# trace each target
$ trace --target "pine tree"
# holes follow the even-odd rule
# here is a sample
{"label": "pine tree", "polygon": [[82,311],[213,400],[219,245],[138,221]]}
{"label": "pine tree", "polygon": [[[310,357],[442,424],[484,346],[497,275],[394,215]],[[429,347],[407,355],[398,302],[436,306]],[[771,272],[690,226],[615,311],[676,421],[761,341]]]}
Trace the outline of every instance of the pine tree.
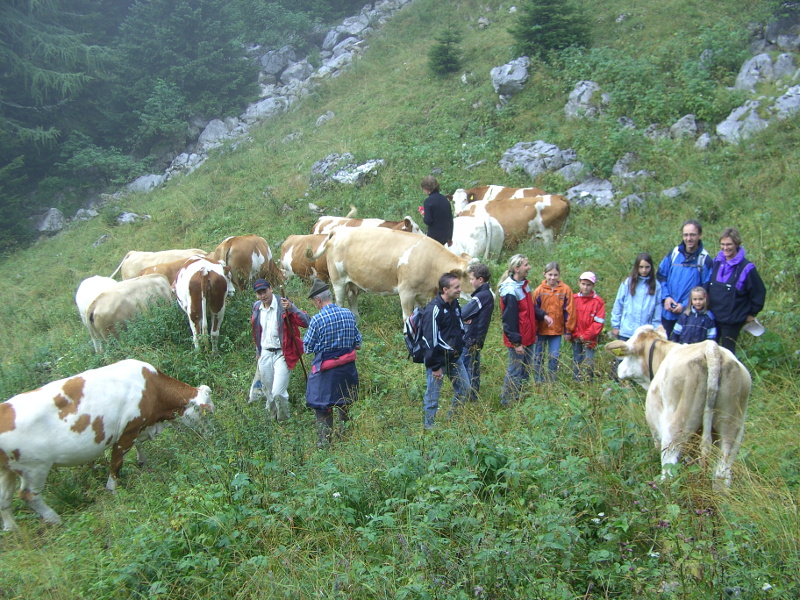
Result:
{"label": "pine tree", "polygon": [[428,56],[429,63],[428,64],[429,69],[434,76],[444,76],[459,70],[461,64],[460,53],[458,46],[459,38],[459,33],[451,27],[449,27],[435,37],[437,43],[429,49]]}
{"label": "pine tree", "polygon": [[569,0],[526,0],[522,6],[517,23],[508,30],[516,42],[515,48],[520,55],[544,58],[548,52],[573,46],[588,46],[590,42],[590,31],[588,20],[578,7]]}

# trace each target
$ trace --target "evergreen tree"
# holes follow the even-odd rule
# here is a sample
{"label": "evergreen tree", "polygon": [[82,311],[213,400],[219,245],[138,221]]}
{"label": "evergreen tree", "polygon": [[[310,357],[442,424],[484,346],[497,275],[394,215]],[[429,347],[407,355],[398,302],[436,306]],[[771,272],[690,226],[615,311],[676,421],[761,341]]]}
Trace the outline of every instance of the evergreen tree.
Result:
{"label": "evergreen tree", "polygon": [[459,33],[451,27],[449,27],[435,37],[436,44],[429,49],[428,56],[428,65],[429,69],[434,76],[443,76],[458,71],[461,64],[460,53],[458,45],[460,37]]}
{"label": "evergreen tree", "polygon": [[525,0],[521,7],[517,22],[509,30],[516,43],[515,48],[519,55],[544,58],[548,52],[574,46],[588,46],[590,42],[590,30],[588,20],[581,10],[570,0]]}

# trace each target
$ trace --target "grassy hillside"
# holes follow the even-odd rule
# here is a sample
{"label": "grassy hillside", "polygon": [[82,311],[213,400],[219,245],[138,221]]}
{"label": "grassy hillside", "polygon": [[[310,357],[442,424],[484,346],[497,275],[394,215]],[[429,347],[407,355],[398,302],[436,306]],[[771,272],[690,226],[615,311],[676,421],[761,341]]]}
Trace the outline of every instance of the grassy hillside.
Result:
{"label": "grassy hillside", "polygon": [[[588,2],[597,54],[534,67],[526,89],[499,112],[488,71],[512,59],[509,2],[417,0],[371,39],[368,53],[352,69],[287,114],[252,133],[252,141],[224,150],[194,173],[150,194],[120,200],[119,208],[153,216],[143,224],[115,227],[101,217],[1,261],[7,279],[0,292],[0,397],[6,398],[44,382],[127,357],[140,358],[193,385],[209,384],[217,407],[207,436],[175,428],[149,444],[150,464],[141,470],[129,457],[116,496],[104,491],[107,463],[52,472],[44,496],[65,521],[61,528],[46,527],[19,499],[14,502],[21,533],[1,536],[0,598],[558,598],[756,598],[800,596],[800,470],[795,293],[800,283],[799,136],[796,119],[775,125],[743,145],[698,152],[690,142],[648,142],[639,134],[620,134],[613,119],[567,123],[562,112],[567,96],[588,64],[633,81],[631,69],[649,60],[670,84],[631,101],[641,131],[645,114],[680,117],[688,100],[672,68],[702,51],[702,39],[734,54],[746,45],[747,25],[762,18],[760,2]],[[358,358],[363,388],[347,438],[328,452],[315,451],[312,414],[302,406],[303,372],[296,368],[291,385],[293,421],[280,427],[267,421],[262,407],[245,404],[254,365],[247,294],[236,296],[225,315],[219,356],[194,353],[185,317],[176,307],[163,307],[140,319],[102,356],[95,356],[74,306],[74,290],[85,276],[110,274],[127,251],[188,247],[214,248],[225,236],[257,233],[277,252],[287,234],[308,232],[316,218],[309,201],[339,215],[355,204],[361,216],[394,218],[418,214],[420,177],[435,170],[445,193],[475,184],[537,185],[558,193],[567,186],[552,175],[533,182],[521,172],[508,176],[496,163],[515,142],[540,140],[576,149],[581,159],[603,175],[625,151],[636,150],[653,176],[637,191],[656,192],[691,180],[691,192],[675,200],[649,200],[639,211],[622,217],[618,209],[574,208],[564,240],[551,250],[530,242],[517,248],[531,259],[533,281],[548,260],[560,260],[563,278],[576,288],[578,273],[593,269],[608,309],[637,252],[648,251],[658,260],[678,241],[682,220],[700,218],[711,251],[723,226],[737,226],[768,288],[764,337],[743,339],[741,355],[755,379],[743,445],[730,494],[714,495],[700,465],[685,465],[673,481],[659,481],[659,459],[643,420],[644,391],[601,379],[578,387],[570,379],[567,347],[557,384],[526,389],[522,403],[501,411],[498,394],[506,366],[498,316],[484,350],[483,397],[448,422],[440,410],[439,430],[422,436],[423,369],[404,358],[399,299],[362,295],[360,307],[364,347]],[[358,161],[386,158],[387,167],[365,188],[307,189],[312,163],[334,152],[351,152]],[[447,23],[460,28],[466,68],[476,82],[429,78],[426,55],[435,31]],[[714,116],[733,103],[726,71],[702,108]],[[286,290],[307,311],[306,285],[293,280]],[[490,265],[496,285],[511,251]],[[317,129],[316,119],[330,109],[336,117]],[[489,17],[489,28],[477,28],[478,16]],[[292,143],[280,141],[295,131],[303,135]]]}

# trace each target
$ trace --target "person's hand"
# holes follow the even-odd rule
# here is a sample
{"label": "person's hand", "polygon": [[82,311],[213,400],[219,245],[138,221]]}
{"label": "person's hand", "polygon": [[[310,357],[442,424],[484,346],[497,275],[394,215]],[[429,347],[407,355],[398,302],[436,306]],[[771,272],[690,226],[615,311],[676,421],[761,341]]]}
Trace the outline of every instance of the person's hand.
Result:
{"label": "person's hand", "polygon": [[564,334],[564,339],[566,342],[570,342],[575,341],[579,342],[582,340],[579,338],[573,338],[573,336],[572,335],[567,333],[568,334]]}
{"label": "person's hand", "polygon": [[584,342],[585,346],[589,349],[594,349],[596,348],[598,343],[597,340],[589,340],[591,341],[586,341]]}
{"label": "person's hand", "polygon": [[420,206],[419,205],[418,210],[420,214],[420,215],[424,216],[424,206]]}
{"label": "person's hand", "polygon": [[445,244],[449,247],[453,245],[453,241],[451,240],[447,240],[449,241]]}
{"label": "person's hand", "polygon": [[282,306],[285,310],[289,308],[292,304],[292,302],[288,299],[284,297],[283,297],[281,301]]}
{"label": "person's hand", "polygon": [[432,376],[436,379],[441,380],[443,377],[443,372],[441,368],[432,371]]}
{"label": "person's hand", "polygon": [[545,323],[549,326],[552,326],[554,322],[553,318],[551,316],[547,315],[545,315],[544,319]]}
{"label": "person's hand", "polygon": [[748,323],[753,321],[757,318],[755,316],[751,315],[747,315],[746,319],[746,323]]}
{"label": "person's hand", "polygon": [[620,330],[617,328],[612,328],[611,330],[611,334],[613,335],[615,339],[618,339]]}

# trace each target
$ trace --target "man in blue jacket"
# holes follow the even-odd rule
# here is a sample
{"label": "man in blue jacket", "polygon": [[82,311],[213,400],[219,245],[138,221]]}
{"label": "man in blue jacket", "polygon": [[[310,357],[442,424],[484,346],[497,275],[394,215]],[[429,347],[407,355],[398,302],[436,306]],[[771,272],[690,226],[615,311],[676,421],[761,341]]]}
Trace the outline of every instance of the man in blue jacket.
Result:
{"label": "man in blue jacket", "polygon": [[468,378],[462,357],[464,331],[458,299],[461,293],[460,279],[454,273],[445,273],[440,278],[438,284],[439,294],[426,306],[423,327],[423,338],[427,347],[425,359],[427,385],[424,400],[424,429],[433,429],[443,380],[446,374],[451,381],[454,389],[453,408],[465,403],[468,393]]}
{"label": "man in blue jacket", "polygon": [[695,220],[686,220],[682,227],[682,243],[675,247],[660,263],[657,273],[657,278],[661,286],[662,316],[662,323],[669,338],[678,319],[690,302],[690,294],[693,287],[705,285],[709,281],[711,274],[713,259],[703,247],[701,224]]}
{"label": "man in blue jacket", "polygon": [[462,308],[462,319],[466,327],[464,339],[463,361],[470,382],[469,398],[470,402],[476,400],[480,389],[480,372],[481,364],[480,357],[491,319],[494,307],[494,296],[489,286],[490,272],[485,264],[478,263],[468,266],[467,270],[474,289],[471,300]]}

